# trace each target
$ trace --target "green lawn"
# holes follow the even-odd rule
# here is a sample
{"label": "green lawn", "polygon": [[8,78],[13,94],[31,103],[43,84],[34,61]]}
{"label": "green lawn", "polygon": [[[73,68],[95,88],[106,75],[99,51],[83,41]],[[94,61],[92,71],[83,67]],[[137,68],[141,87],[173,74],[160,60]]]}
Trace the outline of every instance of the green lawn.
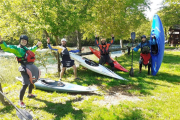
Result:
{"label": "green lawn", "polygon": [[[26,109],[33,115],[34,119],[43,120],[69,120],[69,119],[73,120],[77,119],[80,120],[84,119],[91,120],[103,120],[101,119],[110,120],[122,119],[125,120],[142,120],[146,119],[153,120],[160,120],[169,119],[176,120],[180,119],[180,113],[179,115],[180,107],[180,71],[179,67],[180,63],[180,51],[165,51],[164,59],[160,69],[156,76],[147,76],[147,67],[145,70],[144,66],[141,74],[138,74],[138,69],[139,53],[134,53],[134,71],[135,77],[129,77],[129,73],[125,73],[120,71],[114,71],[119,75],[129,80],[128,82],[114,79],[95,73],[83,68],[82,67],[78,68],[78,76],[84,80],[73,80],[73,71],[69,70],[64,77],[64,81],[70,82],[81,85],[88,86],[95,86],[99,89],[98,94],[74,94],[64,93],[50,92],[42,91],[37,89],[32,91],[39,96],[34,99],[29,99],[24,96],[24,101],[27,105]],[[13,84],[3,84],[3,90],[11,101],[17,105],[19,97],[18,97],[21,86],[22,86],[20,82],[17,82]],[[11,119],[15,120],[19,118],[16,117],[16,110],[11,106],[5,106],[0,103],[0,119],[8,120]],[[131,67],[131,57],[126,54],[118,58],[118,62],[123,66],[129,70]],[[57,80],[58,80],[57,74],[53,74],[45,76]]]}

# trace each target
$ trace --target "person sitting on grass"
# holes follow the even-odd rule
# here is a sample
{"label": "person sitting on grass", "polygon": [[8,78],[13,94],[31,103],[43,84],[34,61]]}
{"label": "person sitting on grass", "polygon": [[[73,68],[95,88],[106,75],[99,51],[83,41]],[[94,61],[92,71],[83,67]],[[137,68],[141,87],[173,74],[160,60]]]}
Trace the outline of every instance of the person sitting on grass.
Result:
{"label": "person sitting on grass", "polygon": [[139,73],[143,72],[142,71],[142,64],[145,65],[145,68],[148,64],[148,75],[150,75],[151,61],[151,55],[150,53],[151,45],[156,45],[155,37],[153,37],[153,39],[148,41],[147,39],[146,41],[146,37],[147,36],[143,35],[141,37],[142,42],[141,40],[141,43],[136,46],[137,47],[132,48],[136,53],[139,49],[140,47],[141,49],[139,64]]}
{"label": "person sitting on grass", "polygon": [[[47,41],[48,47],[52,50],[58,51],[62,58],[61,64],[62,62],[62,68],[60,74],[59,84],[62,86],[64,86],[62,82],[61,83],[62,77],[67,66],[68,67],[73,67],[74,71],[74,75],[75,79],[81,79],[77,77],[77,69],[74,63],[74,60],[71,59],[70,56],[69,52],[74,52],[72,53],[80,52],[80,50],[71,50],[70,48],[66,47],[66,42],[67,42],[65,38],[61,39],[61,45],[57,46],[51,46],[50,43],[50,39],[48,36]],[[84,48],[81,49],[84,50]]]}
{"label": "person sitting on grass", "polygon": [[20,107],[26,107],[26,106],[23,101],[23,98],[27,87],[29,86],[28,96],[26,97],[30,98],[33,98],[37,96],[32,94],[32,90],[34,86],[33,84],[34,84],[33,80],[36,81],[40,76],[40,70],[33,64],[35,61],[35,55],[34,53],[37,49],[43,43],[39,42],[38,42],[36,46],[32,47],[26,47],[28,43],[28,37],[25,35],[21,35],[19,41],[19,45],[8,45],[3,41],[2,40],[0,35],[0,46],[4,52],[6,52],[13,53],[16,57],[19,64],[20,62],[21,66],[19,67],[19,71],[20,71],[23,78],[22,83],[23,83],[23,87],[21,88],[19,97],[20,99],[19,103]]}

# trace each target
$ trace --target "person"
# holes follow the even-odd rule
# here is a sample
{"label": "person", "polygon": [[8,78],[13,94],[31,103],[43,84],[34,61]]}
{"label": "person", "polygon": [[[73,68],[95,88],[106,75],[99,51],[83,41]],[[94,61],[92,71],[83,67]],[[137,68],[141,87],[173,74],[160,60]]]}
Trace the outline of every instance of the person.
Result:
{"label": "person", "polygon": [[110,58],[109,53],[109,48],[114,42],[114,35],[112,35],[112,40],[108,43],[106,43],[106,38],[102,38],[101,41],[101,42],[99,45],[98,39],[98,35],[96,35],[95,40],[95,44],[99,47],[100,53],[101,55],[99,60],[99,64],[103,65],[104,64],[107,62],[111,67],[112,71],[114,71],[114,64],[112,59]]}
{"label": "person", "polygon": [[139,49],[140,47],[141,49],[139,64],[139,73],[143,72],[142,71],[142,65],[145,65],[145,67],[148,66],[148,75],[150,75],[151,61],[151,57],[150,50],[152,45],[156,45],[156,42],[155,37],[153,34],[152,40],[146,40],[146,36],[144,35],[142,35],[141,38],[142,42],[141,40],[141,43],[136,46],[137,47],[132,48],[136,53]]}
{"label": "person", "polygon": [[19,103],[20,107],[26,107],[25,103],[23,102],[23,98],[26,90],[29,85],[28,96],[26,97],[31,98],[33,98],[37,96],[32,94],[32,90],[34,86],[35,85],[33,85],[36,80],[39,79],[40,75],[40,70],[33,64],[35,60],[35,55],[34,53],[37,49],[43,43],[39,42],[38,42],[36,46],[32,47],[26,47],[28,43],[28,37],[25,35],[21,35],[19,41],[19,45],[8,45],[3,41],[2,40],[0,35],[0,46],[4,52],[6,52],[13,53],[16,57],[19,64],[20,62],[21,66],[19,67],[19,71],[20,71],[23,78],[24,79],[22,81],[23,85],[20,91],[19,99],[20,99]]}
{"label": "person", "polygon": [[[58,84],[59,82],[59,86],[64,86],[64,84],[60,81],[62,81],[62,77],[66,68],[69,67],[73,67],[74,73],[75,80],[76,79],[81,79],[77,77],[77,69],[74,63],[74,60],[71,59],[70,56],[69,52],[74,52],[72,53],[80,52],[80,50],[71,50],[70,48],[66,47],[66,44],[67,40],[65,38],[61,39],[61,45],[57,46],[51,46],[50,43],[50,39],[48,36],[47,41],[48,47],[52,50],[58,51],[62,58],[61,64],[62,62],[62,68],[60,74],[60,78]],[[81,49],[84,50],[84,48]]]}

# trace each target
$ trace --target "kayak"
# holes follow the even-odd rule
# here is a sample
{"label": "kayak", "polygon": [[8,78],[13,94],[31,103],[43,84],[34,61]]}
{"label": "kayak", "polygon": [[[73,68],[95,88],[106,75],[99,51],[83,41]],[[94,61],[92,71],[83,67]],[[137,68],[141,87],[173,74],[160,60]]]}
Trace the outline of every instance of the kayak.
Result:
{"label": "kayak", "polygon": [[154,40],[152,38],[152,34],[154,33],[156,37],[157,46],[156,51],[155,53],[152,52],[153,50],[151,45],[151,56],[152,60],[151,65],[151,73],[154,77],[157,74],[160,68],[161,64],[163,60],[164,53],[165,39],[164,31],[162,23],[158,15],[156,13],[153,17],[152,27],[151,29],[151,33],[150,40]]}
{"label": "kayak", "polygon": [[88,69],[100,74],[108,76],[114,78],[122,80],[126,80],[126,79],[118,75],[109,69],[104,66],[101,65],[91,60],[84,57],[82,57],[73,53],[70,52],[70,54],[71,58],[75,60],[81,64],[83,66],[87,68],[88,68]]}
{"label": "kayak", "polygon": [[[78,85],[70,83],[65,82],[61,82],[65,85],[64,86],[60,86],[58,85],[58,81],[53,80],[45,78],[40,78],[37,80],[38,81],[34,83],[36,88],[43,90],[50,91],[66,92],[75,93],[83,93],[96,91],[97,89],[92,88]],[[17,80],[22,81],[23,78],[21,77],[16,77]]]}
{"label": "kayak", "polygon": [[[128,72],[128,70],[127,70],[123,67],[115,60],[112,58],[111,59],[113,60],[114,66],[116,69],[126,72]],[[100,57],[100,51],[94,49],[90,47],[89,48],[93,54],[97,56],[99,59]],[[106,64],[108,64],[107,62]]]}

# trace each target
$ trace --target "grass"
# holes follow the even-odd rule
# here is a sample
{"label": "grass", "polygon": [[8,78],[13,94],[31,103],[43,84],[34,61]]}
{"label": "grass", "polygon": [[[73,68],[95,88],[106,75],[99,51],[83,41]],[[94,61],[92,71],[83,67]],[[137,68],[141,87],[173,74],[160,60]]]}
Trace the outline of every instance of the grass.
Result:
{"label": "grass", "polygon": [[[67,120],[71,119],[73,120],[77,119],[80,120],[84,119],[93,120],[114,120],[118,119],[129,120],[161,120],[168,119],[175,120],[180,118],[180,113],[179,115],[180,107],[180,96],[180,75],[180,71],[179,67],[180,63],[180,51],[165,51],[163,62],[159,71],[156,76],[147,76],[147,69],[143,68],[142,74],[138,74],[138,70],[139,52],[134,54],[134,73],[135,77],[129,77],[129,73],[125,73],[120,71],[114,71],[119,75],[129,80],[128,82],[114,79],[93,72],[83,68],[83,67],[78,68],[78,76],[84,80],[73,80],[73,71],[69,70],[64,77],[64,81],[85,86],[97,86],[100,94],[77,94],[63,93],[42,91],[37,89],[33,90],[33,93],[38,95],[36,99],[29,99],[24,96],[24,101],[27,105],[26,109],[33,115],[34,119],[47,120]],[[11,101],[17,105],[19,92],[22,86],[20,82],[16,82],[15,84],[3,84],[3,90]],[[137,101],[133,100],[121,100],[115,105],[106,106],[110,103],[103,104],[102,102],[108,94],[108,93],[119,92],[126,96],[131,97],[136,97],[141,99]],[[15,109],[11,106],[5,106],[0,103],[0,119],[7,120],[5,119],[10,119],[17,120],[16,113]],[[131,57],[126,54],[118,58],[118,62],[128,70],[131,68]],[[56,74],[48,74],[45,76],[57,80],[59,79]]]}

